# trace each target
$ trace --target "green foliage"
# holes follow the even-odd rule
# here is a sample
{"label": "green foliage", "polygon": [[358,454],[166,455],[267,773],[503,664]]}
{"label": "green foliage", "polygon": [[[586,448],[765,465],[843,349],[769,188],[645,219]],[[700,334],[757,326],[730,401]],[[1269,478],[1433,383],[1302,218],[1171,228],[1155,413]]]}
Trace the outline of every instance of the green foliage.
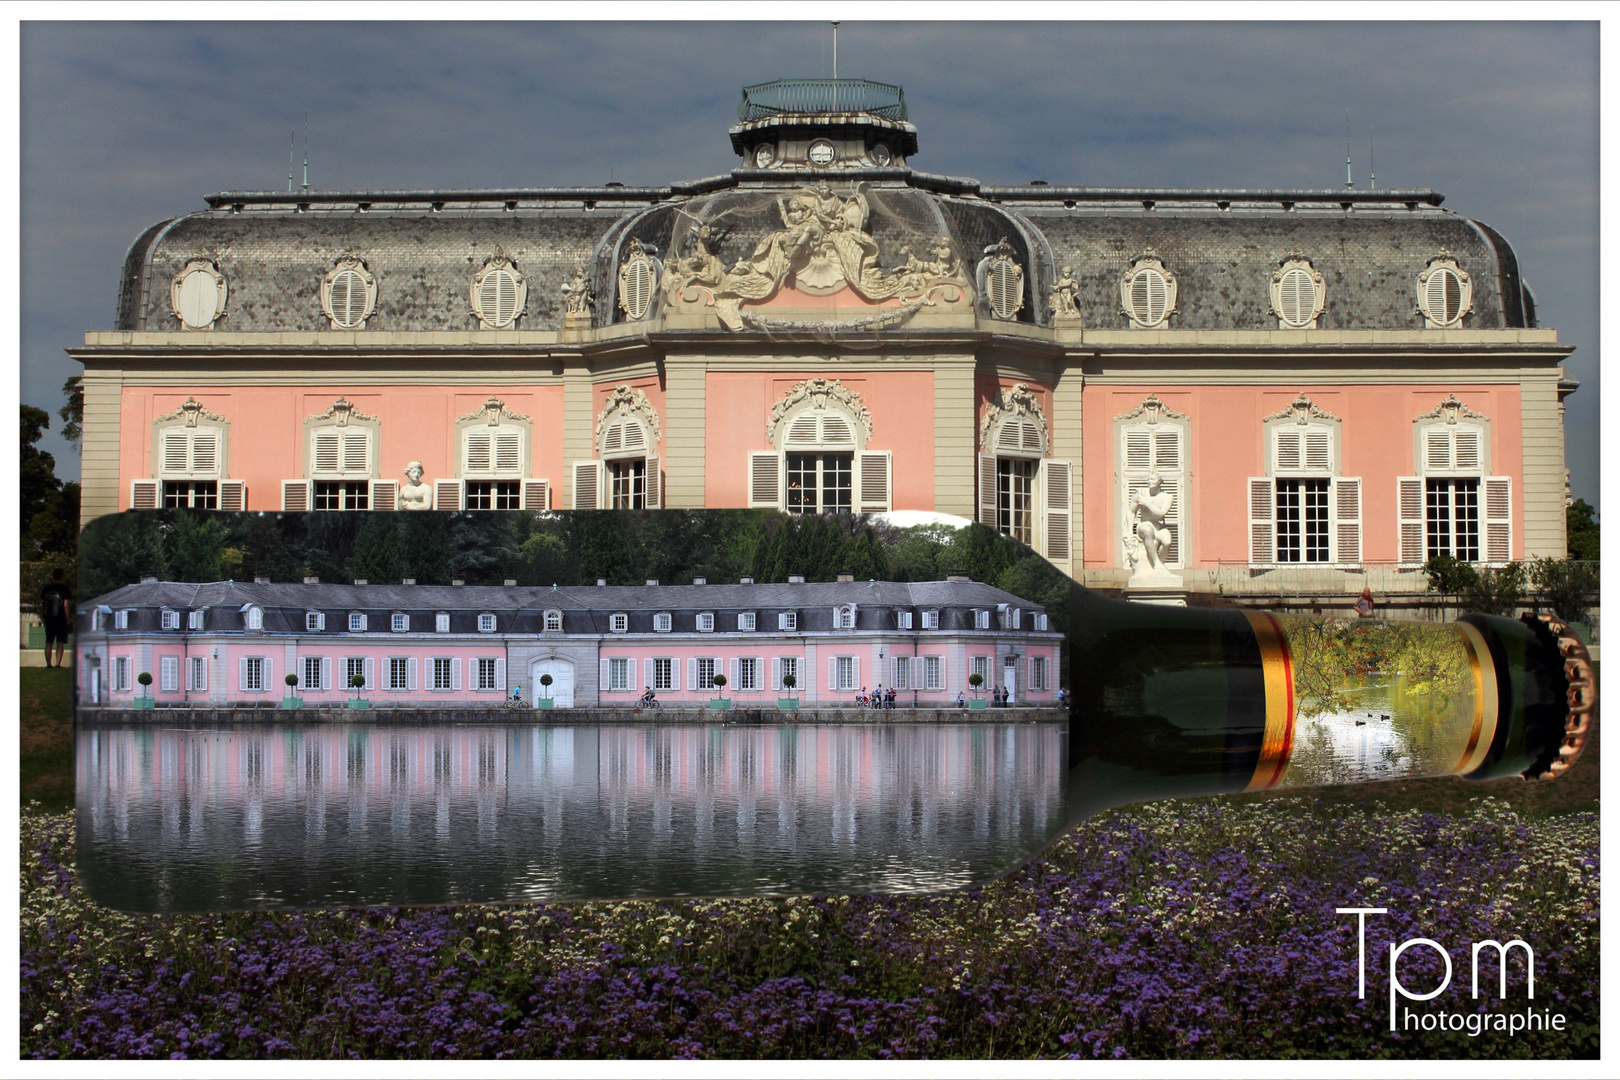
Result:
{"label": "green foliage", "polygon": [[787,673],[782,676],[781,681],[783,687],[791,691],[797,684],[796,676],[791,673]]}
{"label": "green foliage", "polygon": [[473,511],[454,514],[449,521],[449,564],[453,576],[475,584],[497,584],[514,574],[520,561],[517,532],[519,520],[527,516],[517,512],[490,513]]}
{"label": "green foliage", "polygon": [[1466,610],[1492,615],[1512,615],[1525,603],[1528,578],[1523,564],[1514,562],[1499,568],[1480,567],[1475,582],[1461,590],[1461,600]]}
{"label": "green foliage", "polygon": [[405,559],[400,523],[397,514],[382,512],[369,514],[356,538],[354,550],[349,560],[347,571],[347,580],[364,579],[372,583],[385,584],[399,583],[405,576],[413,576]]}
{"label": "green foliage", "polygon": [[23,534],[21,548],[22,557],[26,559],[52,559],[69,563],[76,561],[81,487],[77,481],[64,481],[58,489],[49,495]]}
{"label": "green foliage", "polygon": [[51,419],[46,411],[32,406],[21,405],[21,440],[19,481],[21,518],[20,527],[21,534],[26,537],[29,533],[35,516],[43,512],[62,486],[54,473],[55,463],[53,455],[40,449],[35,445],[49,428]]}
{"label": "green foliage", "polygon": [[431,512],[404,513],[401,519],[404,562],[417,582],[424,585],[448,585],[451,579],[450,546],[445,523],[445,515]]}
{"label": "green foliage", "polygon": [[1582,499],[1578,499],[1565,509],[1568,539],[1568,553],[1571,560],[1596,561],[1601,558],[1600,529],[1596,509]]}
{"label": "green foliage", "polygon": [[717,673],[712,676],[712,683],[718,690],[723,691],[729,680],[727,676],[721,673]]}
{"label": "green foliage", "polygon": [[94,597],[139,580],[145,573],[167,578],[167,562],[165,538],[160,527],[160,511],[144,511],[105,516],[91,521],[80,538],[80,596]]}
{"label": "green foliage", "polygon": [[153,676],[148,672],[143,671],[138,674],[137,681],[142,687],[149,687],[153,681]]}
{"label": "green foliage", "polygon": [[1405,675],[1407,694],[1468,693],[1472,672],[1459,639],[1442,625],[1400,621],[1330,620],[1283,616],[1295,668],[1295,688],[1301,714],[1347,710],[1355,704],[1347,694],[1361,687],[1368,675]]}
{"label": "green foliage", "polygon": [[221,570],[225,577],[234,580],[251,580],[261,576],[277,582],[295,582],[301,580],[305,570],[302,560],[295,555],[288,541],[289,534],[302,535],[303,515],[273,515],[261,513],[219,515],[227,520],[231,538],[221,555]]}
{"label": "green foliage", "polygon": [[84,399],[82,383],[83,375],[74,375],[64,382],[62,389],[66,399],[64,404],[57,412],[63,423],[61,433],[67,441],[77,446],[82,434]]}
{"label": "green foliage", "polygon": [[284,683],[290,688],[295,687],[298,681],[298,677],[295,673],[289,672],[284,677]]}
{"label": "green foliage", "polygon": [[1428,577],[1430,591],[1451,594],[1460,594],[1465,590],[1478,584],[1478,573],[1473,565],[1450,556],[1434,556],[1425,562],[1422,569]]}
{"label": "green foliage", "polygon": [[[521,584],[545,586],[574,580],[569,549],[565,538],[555,528],[535,528],[518,549],[521,563],[517,577]],[[549,526],[551,522],[540,523]]]}
{"label": "green foliage", "polygon": [[174,513],[169,540],[169,573],[175,580],[197,582],[224,580],[221,562],[228,538],[227,528],[214,512],[181,510]]}
{"label": "green foliage", "polygon": [[1592,603],[1599,595],[1600,577],[1597,563],[1571,560],[1556,560],[1549,557],[1537,560],[1530,565],[1529,574],[1539,594],[1538,600],[1567,621],[1587,623]]}
{"label": "green foliage", "polygon": [[364,688],[365,682],[364,674],[356,673],[349,676],[349,686],[354,689],[359,690]]}

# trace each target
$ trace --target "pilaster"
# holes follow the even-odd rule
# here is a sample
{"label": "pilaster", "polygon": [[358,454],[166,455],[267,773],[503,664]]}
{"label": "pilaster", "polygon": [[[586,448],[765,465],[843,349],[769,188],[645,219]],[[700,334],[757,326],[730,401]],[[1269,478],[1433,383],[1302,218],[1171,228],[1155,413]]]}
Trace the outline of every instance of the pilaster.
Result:
{"label": "pilaster", "polygon": [[975,518],[975,483],[977,416],[974,386],[976,362],[972,356],[940,356],[932,362],[935,398],[935,511],[970,518]]}
{"label": "pilaster", "polygon": [[1541,368],[1527,372],[1521,383],[1521,398],[1523,454],[1523,478],[1516,495],[1520,502],[1523,540],[1514,544],[1514,559],[1532,559],[1547,556],[1562,558],[1567,555],[1567,521],[1563,499],[1565,459],[1564,434],[1557,390],[1560,370]]}
{"label": "pilaster", "polygon": [[699,355],[666,358],[666,382],[663,450],[666,487],[664,505],[668,508],[703,508],[706,504],[706,480],[705,471],[706,435],[707,360]]}
{"label": "pilaster", "polygon": [[555,505],[565,508],[574,508],[573,476],[575,462],[590,460],[598,455],[594,443],[596,422],[594,404],[594,389],[590,370],[582,356],[563,358],[564,411],[563,434],[563,447],[566,499]]}
{"label": "pilaster", "polygon": [[1083,394],[1084,378],[1079,359],[1074,357],[1067,365],[1059,368],[1052,393],[1052,457],[1070,462],[1070,510],[1071,576],[1078,580],[1085,565],[1084,539],[1083,460]]}
{"label": "pilaster", "polygon": [[81,442],[81,527],[97,517],[117,513],[121,504],[120,483],[127,492],[129,477],[120,478],[121,396],[124,374],[120,369],[87,370],[83,380],[84,403],[83,434]]}

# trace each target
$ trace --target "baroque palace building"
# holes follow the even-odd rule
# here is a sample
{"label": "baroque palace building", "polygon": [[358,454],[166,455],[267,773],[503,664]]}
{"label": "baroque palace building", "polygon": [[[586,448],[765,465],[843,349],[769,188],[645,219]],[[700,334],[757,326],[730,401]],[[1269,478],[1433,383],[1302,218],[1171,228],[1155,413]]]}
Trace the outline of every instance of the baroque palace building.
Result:
{"label": "baroque palace building", "polygon": [[1281,594],[1422,590],[1421,563],[1434,554],[1487,563],[1565,554],[1562,398],[1576,388],[1559,367],[1573,349],[1541,326],[1511,246],[1489,226],[1449,212],[1432,190],[1165,190],[989,184],[912,169],[919,142],[900,88],[858,80],[790,80],[745,89],[730,141],[736,167],[711,178],[662,186],[488,190],[225,192],[140,234],[125,259],[114,326],[69,352],[85,366],[83,515],[171,505],[273,511],[767,506],[794,512],[925,510],[972,517],[1021,539],[1088,585],[1121,586],[1150,570],[1195,590]]}

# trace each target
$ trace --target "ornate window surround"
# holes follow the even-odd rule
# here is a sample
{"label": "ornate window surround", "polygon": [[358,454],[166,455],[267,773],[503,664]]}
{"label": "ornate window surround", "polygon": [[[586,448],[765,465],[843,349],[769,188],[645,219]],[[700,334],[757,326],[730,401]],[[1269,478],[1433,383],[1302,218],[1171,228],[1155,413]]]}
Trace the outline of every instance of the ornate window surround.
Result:
{"label": "ornate window surround", "polygon": [[[1262,430],[1265,476],[1249,478],[1250,566],[1317,567],[1361,566],[1363,559],[1363,479],[1343,474],[1342,419],[1320,408],[1303,390],[1285,408],[1262,419]],[[1278,480],[1324,479],[1328,481],[1327,561],[1280,562],[1277,557],[1278,533]],[[1299,432],[1297,464],[1289,464],[1280,459],[1282,433]],[[1311,464],[1312,433],[1325,431],[1326,463]]]}
{"label": "ornate window surround", "polygon": [[[986,405],[980,422],[979,441],[981,453],[1021,457],[1046,457],[1050,452],[1050,440],[1048,424],[1040,405],[1040,400],[1027,383],[1018,383],[1011,387],[1002,389],[998,397]],[[1002,432],[1009,423],[1021,425],[1013,445],[1003,445]],[[1032,425],[1039,445],[1035,447],[1028,446],[1029,431],[1021,426],[1026,420]]]}
{"label": "ornate window surround", "polygon": [[1005,321],[1015,321],[1025,305],[1025,269],[1017,260],[1017,251],[1006,236],[997,243],[983,248],[983,256],[976,267],[975,280],[979,295],[983,298],[986,309],[994,318]]}
{"label": "ornate window surround", "polygon": [[[310,479],[375,479],[379,475],[380,421],[377,417],[361,413],[341,394],[326,412],[306,418],[303,422],[303,476]],[[342,433],[353,429],[367,432],[367,464],[364,473],[343,468],[341,464],[342,449],[340,444],[340,467],[338,472],[317,477],[314,456],[314,441],[317,434]]]}
{"label": "ornate window surround", "polygon": [[[1318,407],[1302,390],[1287,407],[1263,418],[1266,475],[1287,477],[1300,476],[1337,476],[1342,458],[1341,435],[1342,419]],[[1278,432],[1299,430],[1303,436],[1305,431],[1313,428],[1328,431],[1328,461],[1325,467],[1312,467],[1307,464],[1302,439],[1301,464],[1297,467],[1278,467]]]}
{"label": "ornate window surround", "polygon": [[[1127,318],[1132,329],[1154,329],[1167,328],[1172,316],[1176,314],[1178,285],[1176,277],[1153,251],[1149,250],[1131,259],[1128,269],[1121,275],[1121,294],[1122,312]],[[1136,281],[1155,273],[1162,278],[1165,292],[1163,312],[1157,320],[1141,318],[1133,302],[1133,288]]]}
{"label": "ornate window surround", "polygon": [[[527,477],[531,451],[533,423],[530,417],[508,411],[503,400],[492,395],[476,410],[458,418],[454,423],[454,431],[457,477],[476,479],[522,479]],[[469,469],[467,448],[470,434],[475,432],[488,433],[491,443],[489,468],[480,470]],[[519,439],[518,464],[514,467],[500,468],[496,449],[500,436],[515,432]]]}
{"label": "ornate window surround", "polygon": [[[773,403],[764,430],[769,450],[748,453],[749,507],[785,507],[783,484],[787,473],[787,454],[852,454],[852,507],[856,513],[884,512],[892,508],[892,452],[867,449],[873,434],[873,420],[860,394],[837,378],[815,377],[797,383]],[[814,437],[810,437],[802,420],[814,416]],[[838,421],[829,434],[828,420]]]}
{"label": "ornate window surround", "polygon": [[[472,277],[469,288],[469,300],[471,312],[483,330],[500,330],[513,329],[525,313],[528,288],[526,280],[517,267],[514,261],[498,249],[485,260],[481,267]],[[511,316],[503,322],[499,317],[498,284],[496,301],[497,309],[494,313],[487,311],[482,292],[487,280],[502,274],[511,277],[515,295]]]}
{"label": "ornate window surround", "polygon": [[[220,271],[217,260],[203,255],[191,257],[172,280],[170,293],[171,311],[183,329],[190,331],[210,331],[215,323],[226,316],[229,287],[225,275]],[[204,323],[189,322],[183,313],[182,294],[189,280],[194,275],[200,275],[212,279],[215,292],[215,302],[212,315]],[[204,283],[202,299],[206,299],[208,294]]]}
{"label": "ornate window surround", "polygon": [[[1420,566],[1427,557],[1428,500],[1427,483],[1429,479],[1478,478],[1478,500],[1479,553],[1482,564],[1501,565],[1511,561],[1513,550],[1512,477],[1492,475],[1491,419],[1473,411],[1452,392],[1432,410],[1413,419],[1413,459],[1416,475],[1397,478],[1398,554],[1403,566]],[[1472,464],[1458,464],[1459,434],[1472,433],[1476,439]],[[1431,437],[1443,433],[1445,449],[1444,464],[1438,464],[1429,452]]]}
{"label": "ornate window surround", "polygon": [[654,314],[662,285],[663,269],[662,262],[652,255],[641,241],[632,239],[628,243],[619,264],[618,277],[618,306],[628,322],[644,321]]}
{"label": "ornate window surround", "polygon": [[[171,412],[156,418],[152,421],[151,475],[159,479],[222,479],[228,476],[230,424],[228,419],[209,411],[193,398],[188,396],[187,400]],[[215,466],[212,470],[194,471],[189,464],[191,456],[188,449],[188,468],[182,471],[164,469],[163,443],[165,434],[176,429],[197,433],[212,431],[216,434]]]}
{"label": "ornate window surround", "polygon": [[[1116,448],[1117,512],[1120,523],[1120,567],[1134,567],[1133,548],[1141,542],[1136,538],[1130,509],[1130,498],[1134,490],[1145,485],[1148,474],[1155,472],[1174,484],[1171,523],[1175,530],[1175,558],[1165,560],[1166,568],[1181,569],[1190,565],[1193,546],[1193,517],[1188,511],[1190,500],[1190,417],[1173,409],[1151,392],[1137,407],[1114,417],[1114,444]],[[1146,434],[1150,458],[1147,467],[1133,467],[1128,464],[1128,444],[1133,433]],[[1162,443],[1174,443],[1177,463],[1174,467],[1163,467],[1157,462]]]}
{"label": "ornate window surround", "polygon": [[[1427,260],[1426,267],[1416,278],[1416,313],[1422,316],[1428,329],[1440,329],[1461,327],[1464,319],[1472,310],[1472,284],[1470,276],[1457,263],[1449,250],[1442,248],[1438,254]],[[1437,318],[1428,301],[1428,286],[1435,274],[1448,274],[1456,277],[1459,288],[1459,302],[1456,316],[1447,322],[1443,317]]]}
{"label": "ornate window surround", "polygon": [[[873,426],[871,417],[860,394],[834,378],[815,377],[798,383],[773,403],[766,427],[767,442],[776,450],[785,450],[791,441],[800,445],[801,440],[791,438],[790,433],[799,417],[812,412],[823,415],[829,413],[840,415],[845,419],[851,432],[851,439],[847,444],[840,441],[840,448],[863,450],[872,436]],[[816,443],[801,443],[807,447],[821,444],[819,435]]]}
{"label": "ornate window surround", "polygon": [[[612,389],[598,416],[595,435],[595,444],[601,457],[607,459],[631,457],[650,457],[656,454],[661,435],[661,424],[656,410],[643,391],[625,384],[619,384]],[[619,448],[608,450],[607,442],[610,429],[622,420],[633,420],[641,426],[644,438],[643,446],[626,448],[621,444]]]}
{"label": "ornate window surround", "polygon": [[[361,331],[365,329],[366,323],[375,313],[377,294],[376,280],[363,259],[353,254],[346,254],[337,259],[333,267],[324,274],[320,289],[320,301],[324,315],[330,321],[331,329],[339,331]],[[362,312],[358,320],[351,324],[344,325],[334,307],[332,294],[334,283],[344,273],[353,273],[360,279],[364,292]]]}
{"label": "ornate window surround", "polygon": [[[1281,329],[1316,329],[1322,312],[1325,307],[1326,291],[1324,278],[1314,267],[1311,260],[1296,248],[1290,255],[1279,260],[1279,268],[1272,273],[1270,289],[1271,314],[1277,316]],[[1309,317],[1290,322],[1284,315],[1284,282],[1293,276],[1296,271],[1307,276],[1313,287],[1313,301]]]}

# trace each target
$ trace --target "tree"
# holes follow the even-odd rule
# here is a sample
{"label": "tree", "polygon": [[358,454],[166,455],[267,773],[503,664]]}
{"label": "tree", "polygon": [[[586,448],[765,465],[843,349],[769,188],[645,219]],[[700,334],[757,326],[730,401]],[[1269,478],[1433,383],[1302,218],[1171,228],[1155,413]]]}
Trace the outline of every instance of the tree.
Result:
{"label": "tree", "polygon": [[77,561],[78,528],[80,513],[80,483],[66,480],[47,500],[43,508],[36,513],[22,540],[22,558],[27,559],[51,559],[71,563]]}
{"label": "tree", "polygon": [[565,540],[554,527],[557,523],[550,521],[539,522],[519,549],[522,564],[517,576],[521,584],[544,586],[553,584],[576,583],[569,549]]}
{"label": "tree", "polygon": [[1466,609],[1484,614],[1510,616],[1525,602],[1527,576],[1523,563],[1514,562],[1495,569],[1484,567],[1478,569],[1475,582],[1461,590],[1461,601]]}
{"label": "tree", "polygon": [[1442,555],[1429,558],[1423,565],[1422,569],[1428,578],[1430,591],[1439,593],[1458,594],[1478,584],[1478,573],[1474,566],[1451,556]]}
{"label": "tree", "polygon": [[520,515],[514,512],[491,513],[474,511],[449,515],[448,526],[449,562],[452,575],[473,582],[500,581],[515,572],[519,559],[515,525]]}
{"label": "tree", "polygon": [[296,536],[301,544],[305,515],[270,515],[262,513],[241,513],[221,516],[228,522],[231,534],[227,547],[221,554],[221,569],[224,576],[232,579],[252,580],[263,575],[272,581],[295,582],[304,575],[304,564],[294,553],[288,539],[289,534]]}
{"label": "tree", "polygon": [[77,447],[82,433],[84,398],[82,382],[83,375],[74,375],[64,382],[62,390],[66,398],[64,405],[57,411],[63,423],[61,433],[64,439]]}
{"label": "tree", "polygon": [[215,513],[207,512],[193,512],[181,510],[175,513],[169,537],[169,573],[178,581],[202,582],[223,580],[221,559],[228,537],[228,532]]}
{"label": "tree", "polygon": [[1600,549],[1600,529],[1596,509],[1582,499],[1578,499],[1566,508],[1566,517],[1568,540],[1568,554],[1571,559],[1587,561],[1597,561],[1601,558]]}
{"label": "tree", "polygon": [[20,534],[25,537],[29,534],[35,516],[43,512],[62,486],[55,474],[54,456],[35,445],[49,428],[51,419],[46,411],[32,406],[21,405],[20,506],[21,511]]}
{"label": "tree", "polygon": [[396,515],[391,513],[371,513],[357,535],[353,552],[348,563],[347,576],[351,579],[362,579],[375,583],[397,583],[410,574],[406,563],[400,525]]}
{"label": "tree", "polygon": [[131,512],[126,514],[104,516],[89,523],[80,539],[80,564],[79,587],[83,597],[94,597],[139,580],[142,575],[151,574],[161,578],[167,577],[166,553],[157,512]]}
{"label": "tree", "polygon": [[1599,573],[1596,564],[1575,560],[1556,560],[1549,557],[1537,560],[1530,567],[1530,577],[1539,593],[1539,600],[1567,621],[1585,623],[1588,619],[1592,600],[1598,596],[1600,587]]}

